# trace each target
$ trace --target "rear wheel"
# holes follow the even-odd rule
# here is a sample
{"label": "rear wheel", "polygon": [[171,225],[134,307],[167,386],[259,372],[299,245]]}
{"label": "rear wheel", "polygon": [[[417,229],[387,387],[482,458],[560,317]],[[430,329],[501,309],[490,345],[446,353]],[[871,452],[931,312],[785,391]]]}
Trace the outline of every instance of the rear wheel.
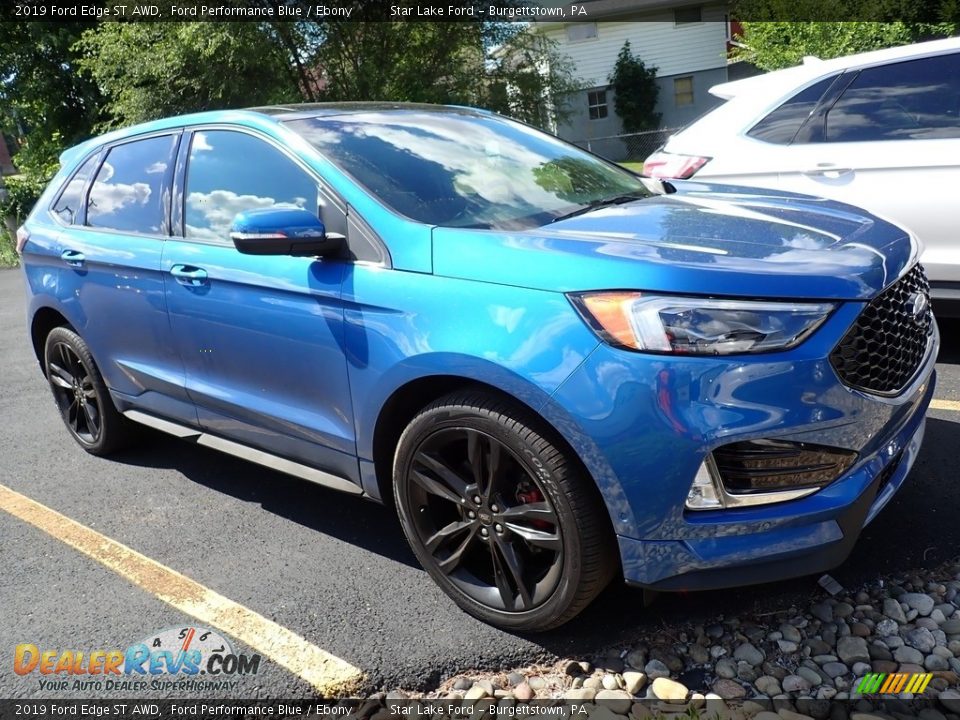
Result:
{"label": "rear wheel", "polygon": [[128,444],[135,434],[133,425],[117,412],[88,347],[81,337],[69,328],[58,327],[53,329],[47,337],[44,350],[45,370],[55,403],[70,434],[83,449],[92,454],[100,456],[109,454]]}
{"label": "rear wheel", "polygon": [[454,393],[431,404],[413,419],[400,438],[394,464],[395,498],[403,529],[416,556],[441,588],[463,609],[485,622],[517,630],[545,630],[565,623],[581,611],[608,583],[616,568],[615,546],[599,493],[572,458],[568,458],[534,414],[512,403],[478,391]]}

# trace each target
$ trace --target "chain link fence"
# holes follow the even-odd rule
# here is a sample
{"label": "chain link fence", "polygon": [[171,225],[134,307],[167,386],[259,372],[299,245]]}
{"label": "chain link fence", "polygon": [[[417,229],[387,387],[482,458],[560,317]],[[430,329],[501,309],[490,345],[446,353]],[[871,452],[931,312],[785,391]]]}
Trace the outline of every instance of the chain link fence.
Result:
{"label": "chain link fence", "polygon": [[671,134],[675,132],[680,128],[669,128],[643,132],[600,137],[573,141],[577,145],[609,160],[617,162],[635,162],[640,163],[665,143]]}

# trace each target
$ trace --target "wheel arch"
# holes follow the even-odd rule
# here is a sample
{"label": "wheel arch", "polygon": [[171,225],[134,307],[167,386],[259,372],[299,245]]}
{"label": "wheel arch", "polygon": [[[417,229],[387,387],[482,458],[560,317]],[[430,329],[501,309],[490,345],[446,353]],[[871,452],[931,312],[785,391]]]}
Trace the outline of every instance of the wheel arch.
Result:
{"label": "wheel arch", "polygon": [[47,337],[54,328],[62,326],[74,329],[68,319],[58,310],[49,306],[42,306],[34,312],[30,325],[30,335],[35,355],[42,370],[45,374],[44,345]]}
{"label": "wheel arch", "polygon": [[460,390],[480,390],[518,405],[532,414],[541,422],[550,438],[579,469],[597,493],[599,500],[607,510],[610,537],[616,537],[615,520],[622,511],[625,501],[618,485],[611,487],[609,483],[598,482],[597,471],[604,477],[609,477],[609,469],[589,467],[568,437],[558,426],[558,420],[569,430],[569,424],[557,415],[563,410],[547,399],[539,409],[499,387],[469,377],[453,375],[428,375],[411,380],[395,389],[383,405],[375,423],[372,445],[376,487],[380,499],[394,511],[392,468],[398,441],[403,430],[420,410],[441,397]]}

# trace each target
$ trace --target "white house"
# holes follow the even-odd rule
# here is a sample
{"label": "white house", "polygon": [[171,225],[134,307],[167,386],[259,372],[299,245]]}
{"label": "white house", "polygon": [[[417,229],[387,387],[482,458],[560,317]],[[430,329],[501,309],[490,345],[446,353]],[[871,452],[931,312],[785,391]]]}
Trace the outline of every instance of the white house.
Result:
{"label": "white house", "polygon": [[643,60],[647,67],[656,67],[659,87],[658,108],[662,128],[676,128],[685,125],[718,103],[718,99],[708,94],[710,86],[753,73],[753,69],[743,63],[729,63],[728,58],[732,30],[728,3],[682,0],[588,0],[577,4],[587,10],[589,20],[561,22],[537,22],[531,27],[557,43],[559,51],[572,61],[576,79],[585,89],[568,98],[569,116],[558,124],[557,133],[568,140],[581,141],[622,133],[622,125],[615,112],[613,92],[607,85],[621,47],[629,40],[633,54]]}

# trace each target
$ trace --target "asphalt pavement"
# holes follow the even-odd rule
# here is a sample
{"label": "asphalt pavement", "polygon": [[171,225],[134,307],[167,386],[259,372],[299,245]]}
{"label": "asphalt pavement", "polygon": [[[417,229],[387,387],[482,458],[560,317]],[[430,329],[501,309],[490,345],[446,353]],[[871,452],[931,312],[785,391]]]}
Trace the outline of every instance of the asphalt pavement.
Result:
{"label": "asphalt pavement", "polygon": [[[308,642],[363,670],[365,690],[428,687],[449,674],[474,669],[503,669],[564,656],[585,657],[609,645],[628,642],[673,622],[706,620],[720,613],[757,613],[801,604],[820,592],[814,577],[738,590],[662,597],[644,609],[642,593],[615,583],[576,621],[545,635],[525,636],[503,632],[477,622],[454,607],[418,566],[391,512],[378,505],[306,483],[210,450],[155,433],[141,446],[109,460],[89,456],[69,439],[56,412],[26,335],[22,273],[0,270],[0,359],[4,421],[0,444],[0,483],[133,549],[303,637]],[[122,648],[161,629],[197,624],[193,619],[67,545],[0,510],[0,697],[50,697],[34,677],[12,672],[14,646],[27,642],[54,649]],[[924,449],[906,486],[862,536],[849,560],[831,574],[847,588],[883,574],[936,565],[957,556],[960,540],[957,450],[960,445],[960,410],[931,410]],[[255,677],[245,677],[232,696],[307,697],[314,692],[300,677],[268,659]],[[960,401],[960,323],[943,322],[937,399]]]}

